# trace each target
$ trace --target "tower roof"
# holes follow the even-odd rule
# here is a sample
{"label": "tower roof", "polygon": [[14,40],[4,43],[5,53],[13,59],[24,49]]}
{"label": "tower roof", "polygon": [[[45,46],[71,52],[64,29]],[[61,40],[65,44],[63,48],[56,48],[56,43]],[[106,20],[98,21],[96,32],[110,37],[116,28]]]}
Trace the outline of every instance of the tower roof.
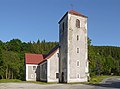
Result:
{"label": "tower roof", "polygon": [[80,16],[85,17],[87,18],[88,17],[80,13],[73,10],[69,10],[71,11],[68,11],[68,13]]}
{"label": "tower roof", "polygon": [[84,17],[87,18],[88,18],[88,17],[82,14],[81,13],[74,10],[70,10],[67,12],[66,13],[58,23],[60,23],[63,19],[68,13],[71,14]]}

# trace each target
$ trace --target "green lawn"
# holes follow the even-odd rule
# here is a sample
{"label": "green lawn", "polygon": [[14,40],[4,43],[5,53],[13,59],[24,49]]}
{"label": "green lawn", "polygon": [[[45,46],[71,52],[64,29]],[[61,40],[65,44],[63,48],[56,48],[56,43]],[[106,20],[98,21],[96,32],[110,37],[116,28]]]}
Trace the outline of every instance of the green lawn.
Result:
{"label": "green lawn", "polygon": [[[96,84],[100,83],[103,79],[109,78],[118,77],[120,78],[120,76],[94,76],[93,78],[92,76],[89,82],[77,83],[68,83],[71,84]],[[15,82],[20,83],[21,82],[30,83],[43,84],[59,84],[57,83],[52,83],[40,82],[26,81],[24,81],[16,79],[0,79],[0,83],[6,83],[13,82],[17,83]]]}
{"label": "green lawn", "polygon": [[0,79],[0,83],[4,83],[15,82],[22,82],[22,80],[14,79]]}
{"label": "green lawn", "polygon": [[49,83],[45,82],[33,81],[24,81],[17,79],[0,79],[0,83],[11,83],[9,82],[16,83],[29,83],[42,84],[58,84],[56,83]]}
{"label": "green lawn", "polygon": [[120,76],[110,76],[106,75],[108,76],[97,76],[91,77],[90,81],[87,83],[92,84],[96,84],[100,83],[103,79],[109,78],[120,77]]}
{"label": "green lawn", "polygon": [[79,82],[75,83],[77,82],[71,83],[68,84],[99,84],[103,79],[110,78],[119,77],[120,79],[120,76],[111,76],[105,75],[107,76],[103,75],[105,76],[97,76],[91,77],[89,82]]}

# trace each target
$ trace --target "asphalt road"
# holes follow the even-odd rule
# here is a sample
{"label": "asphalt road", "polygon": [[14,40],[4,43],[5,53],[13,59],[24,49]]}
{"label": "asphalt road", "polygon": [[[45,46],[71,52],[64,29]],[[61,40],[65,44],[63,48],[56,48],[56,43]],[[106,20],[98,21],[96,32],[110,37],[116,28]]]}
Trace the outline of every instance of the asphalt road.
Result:
{"label": "asphalt road", "polygon": [[110,78],[106,79],[101,82],[101,84],[97,84],[93,86],[95,86],[95,89],[120,89],[120,78]]}
{"label": "asphalt road", "polygon": [[78,84],[40,84],[26,83],[0,83],[0,89],[120,89],[120,78],[108,78],[110,79],[106,79],[101,82],[101,84],[92,85]]}

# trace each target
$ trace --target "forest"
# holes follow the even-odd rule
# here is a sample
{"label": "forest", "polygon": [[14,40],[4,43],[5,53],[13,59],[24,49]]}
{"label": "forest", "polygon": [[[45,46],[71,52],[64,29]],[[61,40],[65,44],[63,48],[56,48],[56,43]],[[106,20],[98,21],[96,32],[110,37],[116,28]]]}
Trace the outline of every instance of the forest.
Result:
{"label": "forest", "polygon": [[[48,42],[44,40],[40,41],[39,39],[37,42],[22,42],[21,40],[17,39],[13,39],[7,42],[4,42],[0,41],[0,79],[17,79],[24,80],[24,65],[25,53],[31,53],[42,54],[46,54],[54,47],[59,43],[57,42]],[[91,45],[91,39],[88,38],[88,52],[89,68],[90,76],[103,75],[120,75],[120,47],[110,46],[95,46]]]}
{"label": "forest", "polygon": [[0,41],[0,79],[17,79],[24,80],[24,65],[25,53],[33,53],[40,54],[38,53],[43,54],[47,54],[52,48],[58,44],[58,42],[46,42],[45,40],[41,41],[39,40],[36,42],[22,42],[21,40],[17,39],[13,39],[7,42],[4,42]]}

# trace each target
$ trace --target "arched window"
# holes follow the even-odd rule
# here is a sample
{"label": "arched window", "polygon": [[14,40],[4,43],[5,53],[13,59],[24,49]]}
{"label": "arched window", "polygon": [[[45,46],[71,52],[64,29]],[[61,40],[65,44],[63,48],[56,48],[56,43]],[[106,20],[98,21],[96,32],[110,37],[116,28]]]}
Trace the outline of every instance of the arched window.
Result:
{"label": "arched window", "polygon": [[77,48],[77,53],[79,53],[79,48]]}
{"label": "arched window", "polygon": [[76,27],[79,28],[80,28],[80,20],[78,19],[76,19]]}
{"label": "arched window", "polygon": [[79,40],[79,35],[77,35],[77,40]]}
{"label": "arched window", "polygon": [[80,65],[80,61],[78,59],[76,63],[77,67],[81,66]]}
{"label": "arched window", "polygon": [[80,78],[80,74],[77,74],[76,77],[79,78]]}

